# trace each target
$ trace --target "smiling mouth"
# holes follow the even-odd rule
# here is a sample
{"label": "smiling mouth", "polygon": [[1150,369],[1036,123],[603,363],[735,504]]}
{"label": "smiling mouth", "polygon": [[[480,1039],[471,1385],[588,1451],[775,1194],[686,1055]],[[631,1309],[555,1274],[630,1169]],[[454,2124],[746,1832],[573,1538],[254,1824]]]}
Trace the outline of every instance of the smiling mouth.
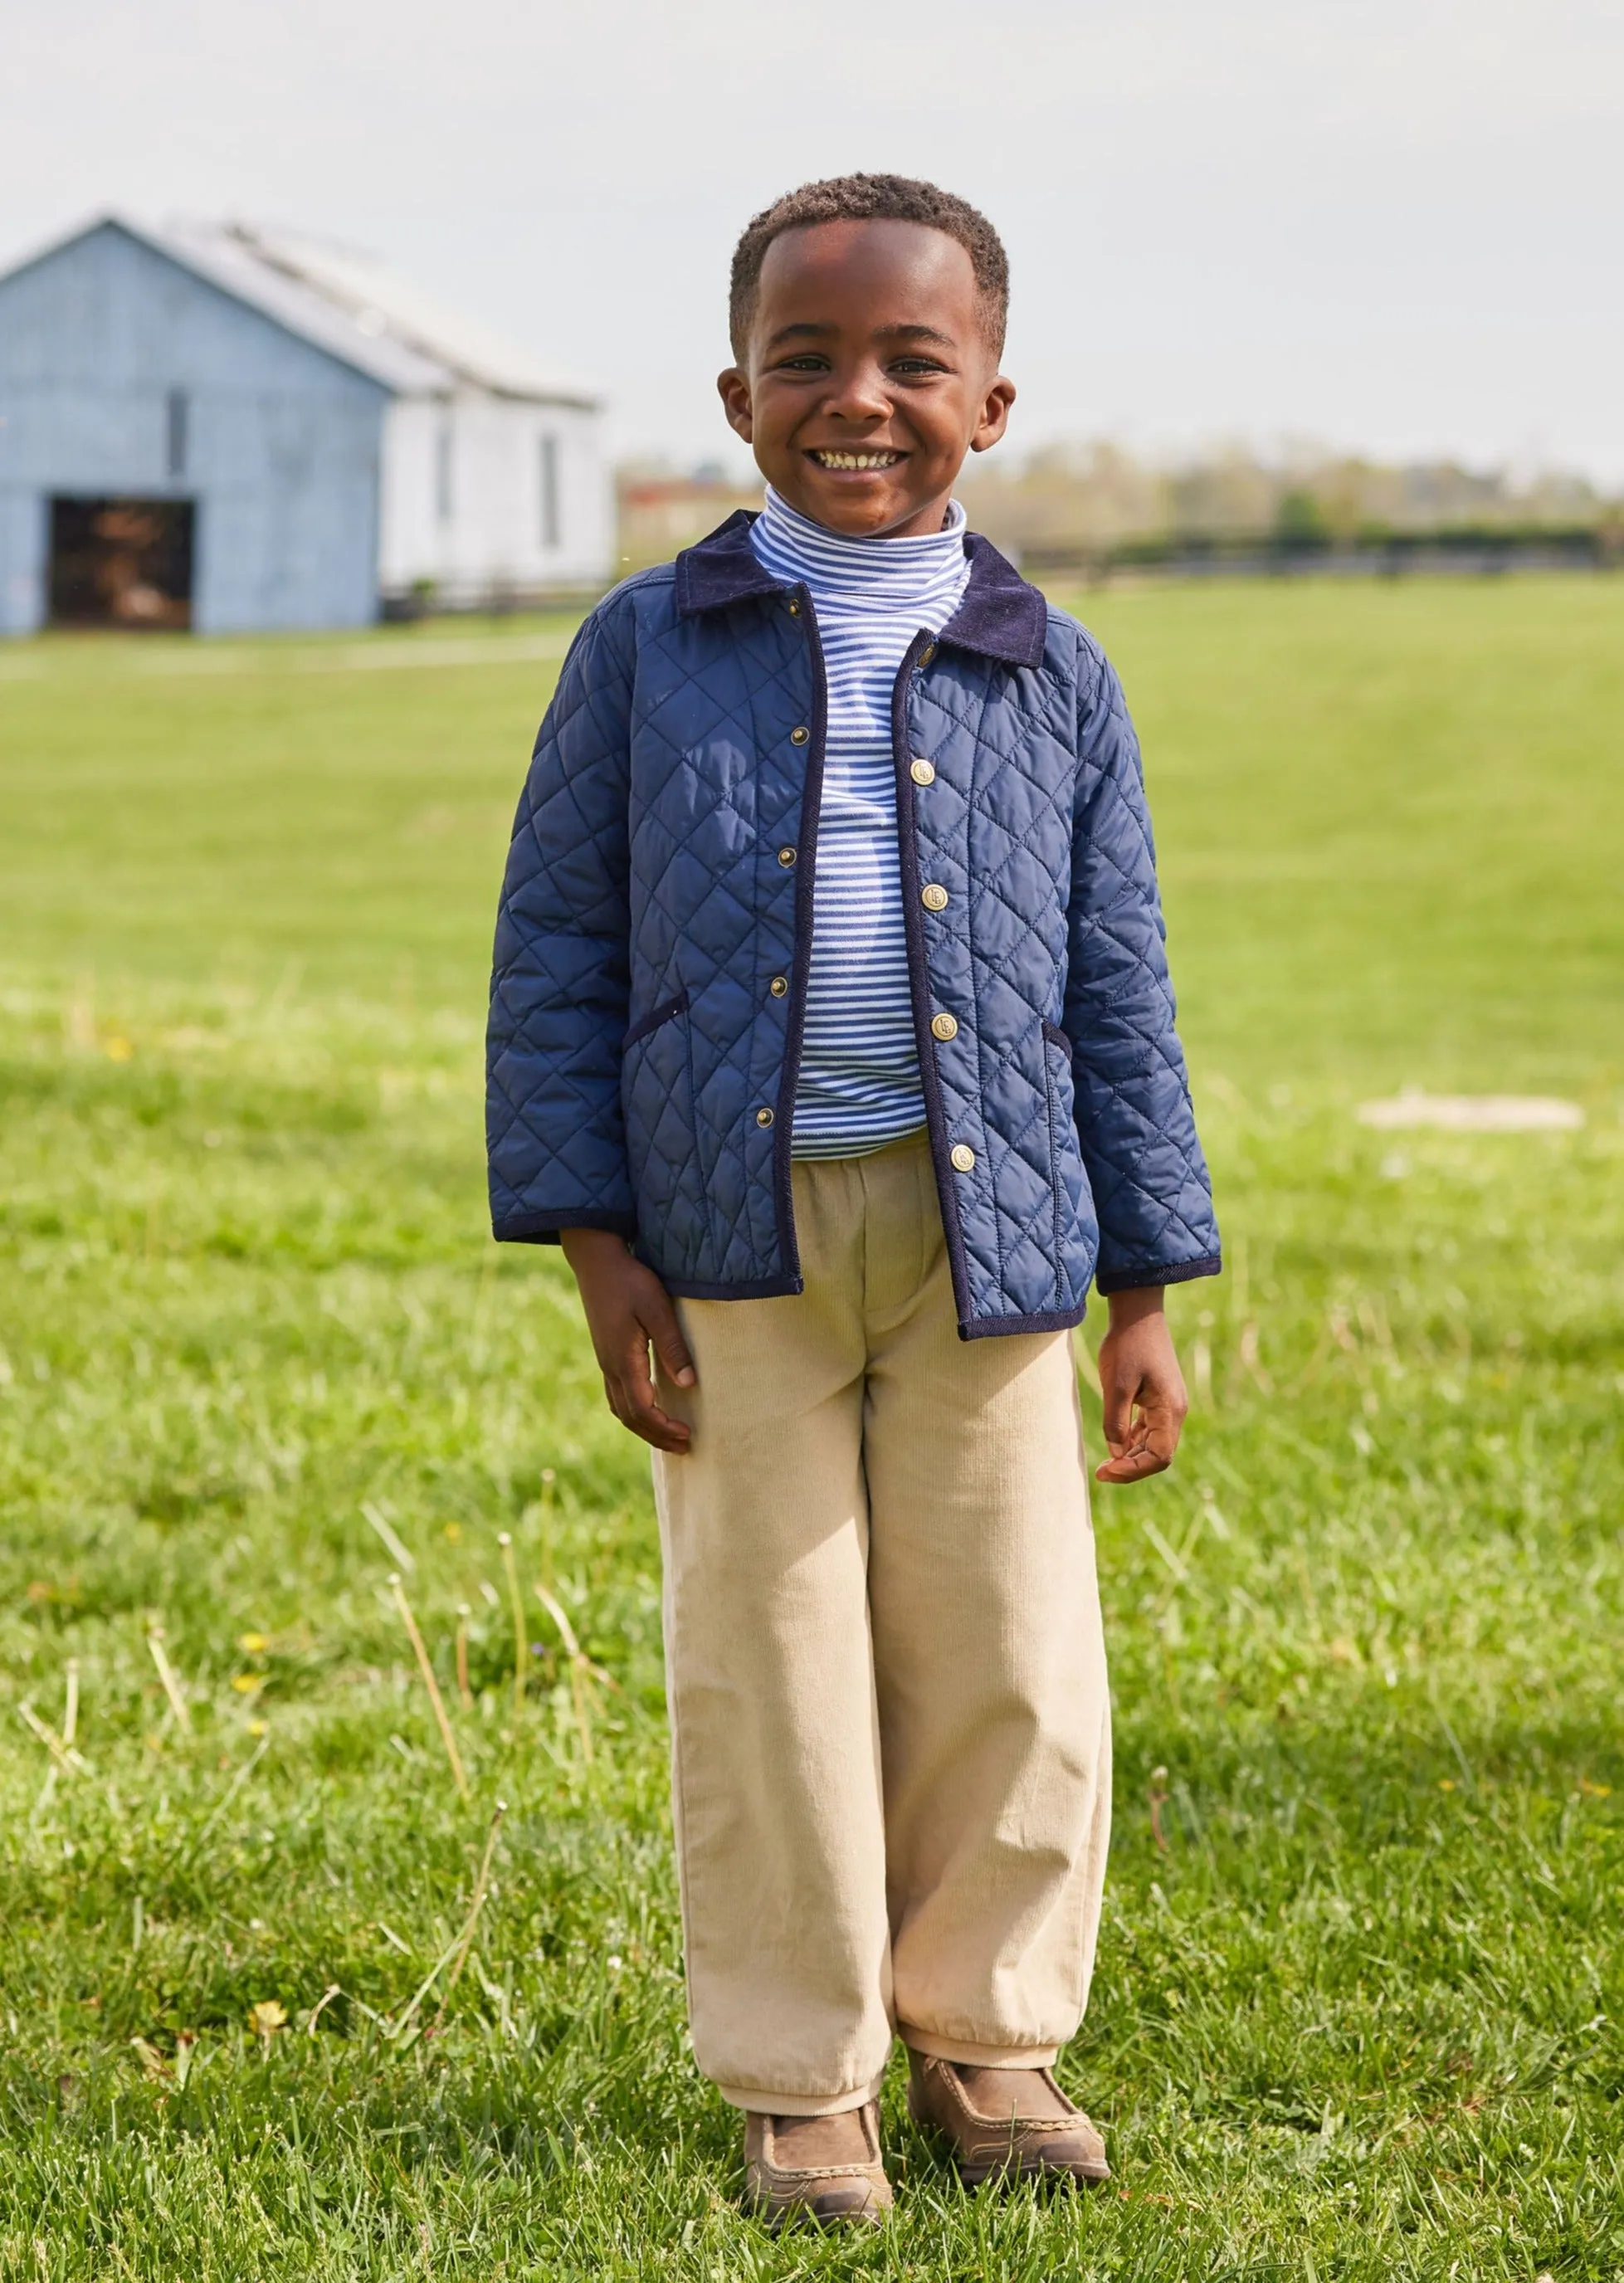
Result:
{"label": "smiling mouth", "polygon": [[886,449],[860,450],[829,448],[814,448],[807,455],[820,467],[831,471],[880,471],[897,466],[905,456],[899,451]]}

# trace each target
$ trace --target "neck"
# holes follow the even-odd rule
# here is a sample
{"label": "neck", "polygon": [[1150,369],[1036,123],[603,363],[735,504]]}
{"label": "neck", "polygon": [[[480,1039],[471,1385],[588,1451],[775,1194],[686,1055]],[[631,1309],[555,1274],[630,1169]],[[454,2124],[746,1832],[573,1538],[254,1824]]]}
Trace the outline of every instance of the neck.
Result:
{"label": "neck", "polygon": [[768,524],[791,538],[797,528],[843,547],[862,549],[899,541],[935,542],[945,550],[949,542],[956,552],[968,522],[963,507],[947,493],[901,523],[874,533],[855,533],[841,530],[812,518],[767,485],[765,512]]}

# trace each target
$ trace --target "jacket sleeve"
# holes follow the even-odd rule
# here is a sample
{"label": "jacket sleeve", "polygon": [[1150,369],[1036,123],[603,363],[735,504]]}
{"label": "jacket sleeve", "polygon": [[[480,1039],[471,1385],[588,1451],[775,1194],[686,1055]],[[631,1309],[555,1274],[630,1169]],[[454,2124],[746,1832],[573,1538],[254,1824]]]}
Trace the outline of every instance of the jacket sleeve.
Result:
{"label": "jacket sleeve", "polygon": [[1120,684],[1108,663],[1085,642],[1080,661],[1079,752],[1063,1026],[1072,1049],[1076,1124],[1101,1233],[1096,1282],[1101,1292],[1175,1282],[1218,1273],[1222,1264],[1208,1174],[1194,1124],[1185,1062],[1177,1034],[1139,752]]}
{"label": "jacket sleeve", "polygon": [[631,1236],[634,1224],[620,1093],[621,1044],[626,1026],[629,988],[628,803],[631,671],[629,631],[601,606],[575,638],[539,734],[509,846],[497,920],[487,1038],[486,1131],[492,1226],[497,1240],[551,1243],[570,1227],[608,1228]]}

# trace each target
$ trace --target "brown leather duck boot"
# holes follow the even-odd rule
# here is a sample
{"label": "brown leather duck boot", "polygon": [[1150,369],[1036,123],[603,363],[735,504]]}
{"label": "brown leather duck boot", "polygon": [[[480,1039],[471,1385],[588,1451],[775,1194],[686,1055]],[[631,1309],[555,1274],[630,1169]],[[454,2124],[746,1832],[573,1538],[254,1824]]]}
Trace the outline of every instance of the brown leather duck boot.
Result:
{"label": "brown leather duck boot", "polygon": [[947,2061],[910,2050],[909,2113],[916,2123],[936,2128],[949,2142],[964,2184],[975,2186],[990,2178],[1042,2177],[1098,2184],[1110,2178],[1103,2139],[1087,2116],[1062,2093],[1049,2069],[990,2068]]}
{"label": "brown leather duck boot", "polygon": [[849,2223],[878,2224],[894,2201],[881,2155],[877,2103],[829,2115],[802,2117],[745,2113],[745,2209],[776,2229],[796,2214],[804,2214],[823,2227]]}

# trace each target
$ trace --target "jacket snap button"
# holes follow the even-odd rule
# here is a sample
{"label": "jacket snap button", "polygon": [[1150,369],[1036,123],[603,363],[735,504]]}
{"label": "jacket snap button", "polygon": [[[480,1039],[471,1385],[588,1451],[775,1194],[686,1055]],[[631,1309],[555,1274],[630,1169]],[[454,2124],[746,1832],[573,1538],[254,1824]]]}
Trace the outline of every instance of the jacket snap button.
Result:
{"label": "jacket snap button", "polygon": [[804,745],[809,741],[810,730],[806,726],[797,726],[790,733],[792,743],[797,745]]}
{"label": "jacket snap button", "polygon": [[920,654],[919,662],[921,666],[929,666],[936,653],[936,643],[933,641],[928,643]]}
{"label": "jacket snap button", "polygon": [[774,1121],[774,1113],[771,1108],[763,1106],[756,1113],[756,1121],[758,1126],[765,1128],[772,1126]]}
{"label": "jacket snap button", "polygon": [[783,976],[780,975],[773,978],[769,986],[771,993],[774,998],[782,998],[787,994],[789,988],[788,979]]}
{"label": "jacket snap button", "polygon": [[914,783],[921,786],[928,786],[935,781],[936,772],[932,764],[927,758],[918,757],[911,762],[910,774]]}
{"label": "jacket snap button", "polygon": [[930,1026],[933,1035],[939,1040],[951,1040],[957,1035],[958,1026],[955,1017],[950,1013],[942,1012],[936,1015],[932,1019]]}
{"label": "jacket snap button", "polygon": [[925,908],[933,912],[940,912],[947,907],[949,900],[948,891],[937,883],[929,883],[921,889],[921,901]]}
{"label": "jacket snap button", "polygon": [[781,848],[778,853],[778,861],[781,866],[786,869],[793,868],[796,861],[796,851],[794,846],[787,845]]}
{"label": "jacket snap button", "polygon": [[972,1148],[966,1144],[960,1143],[953,1146],[950,1152],[950,1160],[954,1169],[960,1173],[967,1173],[975,1169],[976,1157]]}
{"label": "jacket snap button", "polygon": [[796,616],[800,615],[801,606],[797,600],[791,599],[787,605],[789,616]]}

